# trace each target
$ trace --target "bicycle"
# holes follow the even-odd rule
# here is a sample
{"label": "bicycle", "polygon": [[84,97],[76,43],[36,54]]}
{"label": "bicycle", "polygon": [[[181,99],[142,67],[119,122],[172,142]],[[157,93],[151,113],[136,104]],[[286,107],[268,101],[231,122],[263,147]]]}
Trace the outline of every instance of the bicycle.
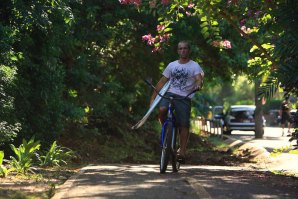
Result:
{"label": "bicycle", "polygon": [[177,173],[180,168],[180,161],[178,161],[177,156],[177,149],[178,151],[180,141],[179,138],[177,140],[177,130],[175,120],[175,114],[173,110],[173,101],[176,100],[181,100],[185,99],[195,92],[199,90],[200,89],[196,89],[184,97],[175,98],[173,97],[167,97],[163,95],[156,91],[156,89],[151,83],[146,80],[144,80],[147,84],[153,88],[159,96],[165,99],[169,100],[168,110],[167,113],[167,117],[165,121],[162,126],[160,145],[161,145],[160,164],[160,173],[165,173],[167,169],[168,164],[171,158],[172,167],[172,171]]}

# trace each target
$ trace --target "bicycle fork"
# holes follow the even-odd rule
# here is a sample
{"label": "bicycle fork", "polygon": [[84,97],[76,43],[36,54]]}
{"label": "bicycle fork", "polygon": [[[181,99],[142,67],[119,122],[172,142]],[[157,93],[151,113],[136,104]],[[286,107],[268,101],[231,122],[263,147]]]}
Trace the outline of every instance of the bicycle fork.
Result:
{"label": "bicycle fork", "polygon": [[[176,144],[176,139],[177,134],[175,125],[174,125],[175,123],[172,112],[171,107],[170,105],[167,115],[167,119],[163,125],[162,130],[161,141],[161,145],[163,148],[164,139],[168,139],[165,136],[165,130],[166,128],[165,127],[169,124],[167,123],[172,122],[172,132],[169,133],[172,133],[171,140],[172,138],[171,143],[171,150],[173,153],[173,155],[176,151],[175,152]],[[167,149],[170,146],[166,146]]]}

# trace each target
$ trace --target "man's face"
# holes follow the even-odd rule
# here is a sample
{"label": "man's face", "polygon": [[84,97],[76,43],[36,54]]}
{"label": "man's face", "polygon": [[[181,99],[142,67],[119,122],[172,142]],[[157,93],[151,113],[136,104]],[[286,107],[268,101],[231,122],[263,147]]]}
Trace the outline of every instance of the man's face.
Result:
{"label": "man's face", "polygon": [[187,44],[185,43],[179,43],[178,46],[178,53],[180,57],[180,58],[184,59],[189,58],[190,50]]}

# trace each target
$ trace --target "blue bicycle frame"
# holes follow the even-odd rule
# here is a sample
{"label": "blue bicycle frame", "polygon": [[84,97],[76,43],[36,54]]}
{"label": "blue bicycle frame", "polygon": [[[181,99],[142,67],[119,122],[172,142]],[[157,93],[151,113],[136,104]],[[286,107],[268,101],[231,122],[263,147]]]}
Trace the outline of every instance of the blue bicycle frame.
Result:
{"label": "blue bicycle frame", "polygon": [[[175,119],[173,116],[173,109],[171,105],[171,102],[169,105],[168,111],[167,118],[162,127],[162,131],[161,136],[160,146],[162,147],[162,146],[164,142],[165,137],[165,133],[166,127],[169,121],[172,121],[173,125],[173,135],[176,136],[175,134],[176,130]],[[173,138],[172,143],[171,149],[172,148],[173,150],[174,142],[173,144],[174,140]]]}

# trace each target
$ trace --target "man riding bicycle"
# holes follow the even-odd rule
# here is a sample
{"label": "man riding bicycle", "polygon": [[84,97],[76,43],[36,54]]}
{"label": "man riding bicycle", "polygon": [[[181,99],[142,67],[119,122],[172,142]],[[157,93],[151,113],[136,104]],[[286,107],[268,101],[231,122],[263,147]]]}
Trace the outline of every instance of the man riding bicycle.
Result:
{"label": "man riding bicycle", "polygon": [[[150,102],[150,106],[155,98],[166,82],[170,80],[171,82],[170,86],[165,96],[170,97],[184,97],[196,89],[200,89],[202,85],[204,74],[203,70],[198,63],[190,59],[190,52],[191,54],[190,44],[186,41],[182,41],[178,43],[178,51],[179,59],[168,64],[162,75],[163,75],[159,81],[156,86],[156,91],[153,92]],[[189,135],[190,118],[191,104],[191,99],[195,94],[191,94],[187,99],[174,101],[174,108],[176,112],[176,123],[179,131],[180,137],[180,148],[178,151],[177,156],[178,160],[184,162],[186,153],[186,149]],[[166,118],[167,114],[167,109],[169,101],[165,99],[161,99],[159,106],[159,121],[163,124]]]}

